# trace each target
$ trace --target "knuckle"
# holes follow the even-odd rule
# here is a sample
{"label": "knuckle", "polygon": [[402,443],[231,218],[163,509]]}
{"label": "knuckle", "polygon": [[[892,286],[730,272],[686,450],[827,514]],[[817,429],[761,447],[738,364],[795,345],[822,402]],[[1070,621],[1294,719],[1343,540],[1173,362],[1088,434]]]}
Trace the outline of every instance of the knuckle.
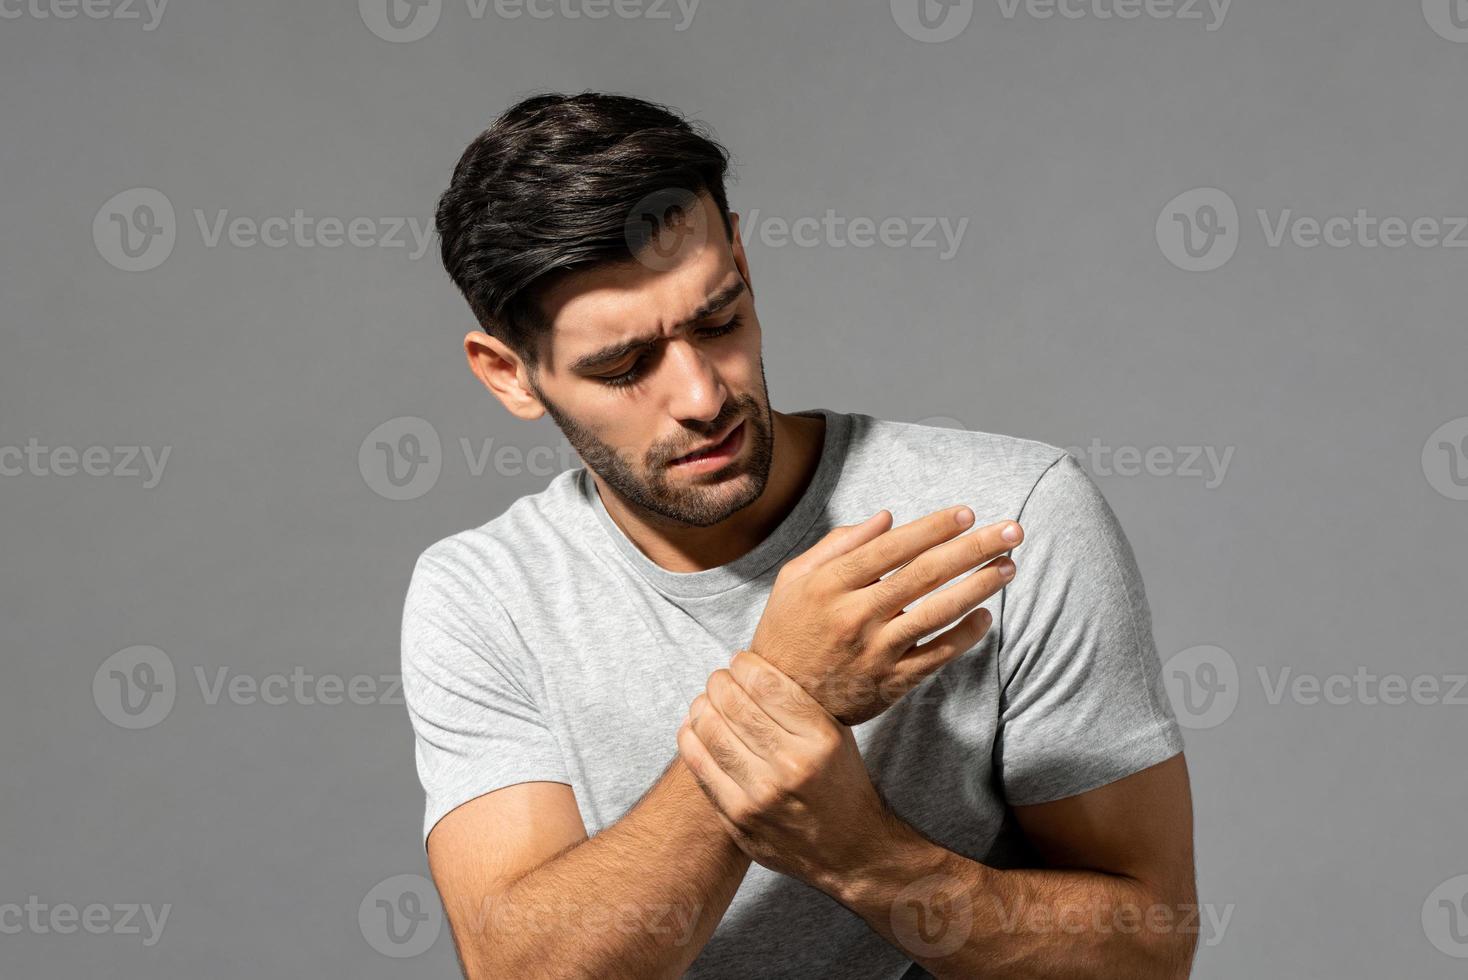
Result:
{"label": "knuckle", "polygon": [[863,611],[848,604],[840,604],[831,611],[830,626],[839,638],[850,639],[860,636],[865,626],[866,617]]}
{"label": "knuckle", "polygon": [[766,812],[779,806],[784,800],[786,796],[785,790],[776,784],[767,780],[762,780],[754,785],[749,792],[750,800],[757,812]]}
{"label": "knuckle", "polygon": [[841,556],[832,563],[830,567],[838,583],[844,586],[852,587],[860,576],[859,561],[852,552]]}
{"label": "knuckle", "polygon": [[968,536],[970,550],[974,558],[981,560],[998,553],[999,549],[995,547],[994,542],[990,535],[978,534],[973,534]]}
{"label": "knuckle", "polygon": [[815,781],[817,774],[817,768],[808,758],[800,757],[786,756],[781,758],[778,766],[780,777],[786,785],[799,789],[811,786]]}
{"label": "knuckle", "polygon": [[816,738],[816,742],[821,758],[829,758],[835,756],[841,748],[842,740],[838,732],[830,728],[826,728]]}

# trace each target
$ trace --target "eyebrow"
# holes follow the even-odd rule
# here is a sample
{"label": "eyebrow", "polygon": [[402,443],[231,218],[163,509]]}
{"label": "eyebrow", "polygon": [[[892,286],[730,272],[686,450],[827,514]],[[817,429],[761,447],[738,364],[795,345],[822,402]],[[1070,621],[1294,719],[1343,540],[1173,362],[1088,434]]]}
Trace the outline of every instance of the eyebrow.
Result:
{"label": "eyebrow", "polygon": [[[569,371],[584,373],[615,362],[635,351],[650,347],[659,339],[655,336],[620,341],[578,358],[570,366]],[[720,290],[707,300],[686,320],[678,325],[693,323],[706,319],[733,303],[744,293],[746,286],[742,279]]]}

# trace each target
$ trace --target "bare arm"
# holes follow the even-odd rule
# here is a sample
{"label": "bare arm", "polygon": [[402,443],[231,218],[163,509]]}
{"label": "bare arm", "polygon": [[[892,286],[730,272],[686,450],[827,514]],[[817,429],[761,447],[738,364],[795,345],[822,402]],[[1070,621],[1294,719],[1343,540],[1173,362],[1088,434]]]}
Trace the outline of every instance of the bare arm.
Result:
{"label": "bare arm", "polygon": [[687,968],[710,937],[750,864],[717,824],[713,809],[677,758],[640,801],[616,823],[588,839],[570,787],[561,783],[524,783],[497,790],[457,808],[436,825],[428,841],[430,867],[447,911],[465,975],[470,978],[581,976],[614,977],[677,977]]}
{"label": "bare arm", "polygon": [[[675,977],[688,967],[711,935],[747,870],[750,861],[722,829],[713,806],[677,756],[662,777],[626,815],[596,836],[588,839],[569,785],[550,782],[522,783],[491,792],[456,808],[435,826],[428,841],[430,866],[450,921],[467,977],[534,976]],[[971,612],[1003,584],[1002,567],[990,564],[946,593],[942,600],[895,628],[883,628],[902,606],[1011,547],[1000,524],[959,539],[974,519],[968,508],[949,508],[890,531],[890,514],[882,512],[861,524],[837,529],[782,569],[755,636],[760,647],[808,680],[820,705],[862,718],[878,714],[905,690],[981,638],[989,619]],[[887,584],[872,586],[881,575],[905,565]],[[920,646],[915,641],[945,625],[950,628]]]}
{"label": "bare arm", "polygon": [[833,895],[937,977],[1124,977],[1174,980],[1188,976],[1199,929],[1199,915],[1194,882],[1191,805],[1186,764],[1181,755],[1092,792],[1048,804],[1016,808],[1018,821],[1051,867],[1041,870],[997,870],[934,845],[904,823],[894,822],[889,847],[873,852],[878,861],[832,884]]}
{"label": "bare arm", "polygon": [[757,655],[741,652],[695,701],[678,738],[681,754],[718,811],[719,824],[754,861],[822,890],[863,918],[877,932],[938,977],[1076,977],[1180,978],[1187,975],[1198,931],[1193,865],[1191,798],[1185,760],[1179,755],[1101,788],[1056,802],[1015,808],[1016,817],[1048,868],[999,871],[930,842],[891,812],[874,789],[852,734],[793,681]]}

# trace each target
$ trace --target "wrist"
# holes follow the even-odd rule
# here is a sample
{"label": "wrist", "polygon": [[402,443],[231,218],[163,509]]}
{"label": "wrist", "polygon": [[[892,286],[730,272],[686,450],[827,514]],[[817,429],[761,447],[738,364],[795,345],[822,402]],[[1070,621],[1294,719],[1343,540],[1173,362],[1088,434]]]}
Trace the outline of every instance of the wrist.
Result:
{"label": "wrist", "polygon": [[858,909],[874,901],[879,902],[917,880],[940,871],[949,853],[925,838],[909,825],[885,810],[880,831],[863,851],[861,859],[844,867],[828,869],[814,885],[847,908]]}

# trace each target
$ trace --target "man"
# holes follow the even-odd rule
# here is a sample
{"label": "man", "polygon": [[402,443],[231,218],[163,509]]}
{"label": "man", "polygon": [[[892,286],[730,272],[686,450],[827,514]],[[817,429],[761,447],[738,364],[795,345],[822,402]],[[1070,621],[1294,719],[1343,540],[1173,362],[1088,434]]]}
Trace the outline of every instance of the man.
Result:
{"label": "man", "polygon": [[485,525],[433,544],[416,564],[403,621],[404,680],[427,802],[424,827],[430,864],[468,977],[1185,977],[1195,937],[1190,795],[1179,734],[1160,682],[1148,611],[1131,550],[1099,492],[1070,456],[1040,442],[888,423],[826,410],[774,412],[766,395],[753,276],[725,198],[726,152],[675,114],[637,99],[593,94],[535,96],[510,109],[467,148],[438,207],[443,262],[481,326],[464,340],[470,368],[511,414],[527,420],[549,413],[584,462]]}

